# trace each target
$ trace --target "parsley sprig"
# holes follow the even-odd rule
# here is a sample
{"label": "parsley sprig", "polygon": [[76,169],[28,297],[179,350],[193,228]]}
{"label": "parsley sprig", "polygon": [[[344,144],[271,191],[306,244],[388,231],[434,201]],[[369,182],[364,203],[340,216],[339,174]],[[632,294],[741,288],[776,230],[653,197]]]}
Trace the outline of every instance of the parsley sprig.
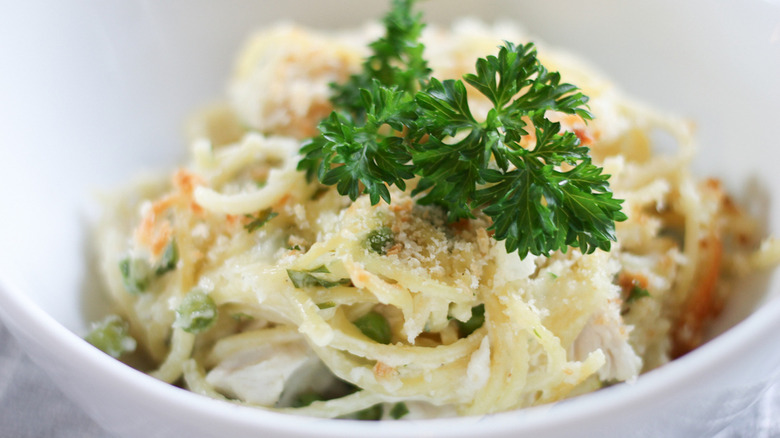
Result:
{"label": "parsley sprig", "polygon": [[387,87],[396,87],[401,90],[413,93],[426,82],[430,74],[430,70],[423,56],[424,46],[419,40],[424,26],[421,13],[413,13],[414,0],[394,0],[392,8],[383,21],[386,31],[385,35],[368,45],[373,53],[365,59],[361,73],[353,75],[343,84],[333,84],[334,94],[332,101],[336,107],[347,110],[359,119],[367,112],[361,90],[371,89],[374,80]]}
{"label": "parsley sprig", "polygon": [[[450,222],[473,217],[478,210],[491,218],[495,239],[505,241],[507,252],[517,251],[521,258],[576,246],[587,254],[598,248],[608,250],[615,239],[615,222],[627,219],[620,210],[622,201],[614,198],[603,170],[592,163],[588,150],[573,132],[563,131],[560,124],[547,118],[549,112],[577,115],[587,121],[593,117],[587,108],[588,98],[575,86],[561,81],[560,73],[548,71],[540,62],[533,42],[518,46],[507,41],[496,54],[476,60],[475,73],[464,75],[463,80],[439,80],[430,76],[419,39],[423,26],[420,14],[412,14],[413,0],[394,0],[392,10],[385,19],[386,34],[370,46],[374,53],[365,61],[362,72],[352,76],[346,84],[334,86],[334,112],[319,125],[320,135],[304,143],[298,168],[326,185],[336,185],[338,192],[353,199],[367,193],[372,204],[391,201],[389,185],[405,191],[408,180],[418,178],[412,192],[419,204],[443,206]],[[466,83],[490,101],[493,105],[484,120],[478,120],[470,109]]]}

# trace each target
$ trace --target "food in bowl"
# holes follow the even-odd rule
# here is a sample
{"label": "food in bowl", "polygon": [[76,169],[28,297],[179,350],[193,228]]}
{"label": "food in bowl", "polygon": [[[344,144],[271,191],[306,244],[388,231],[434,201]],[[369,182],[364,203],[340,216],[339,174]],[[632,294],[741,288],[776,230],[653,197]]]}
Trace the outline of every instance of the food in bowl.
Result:
{"label": "food in bowl", "polygon": [[[772,239],[761,244],[756,225],[713,179],[695,180],[687,169],[694,152],[691,124],[630,101],[613,85],[573,56],[534,44],[515,26],[492,27],[466,20],[450,29],[424,27],[411,1],[395,1],[382,26],[328,35],[292,26],[278,26],[253,36],[239,55],[227,102],[203,112],[193,121],[192,161],[165,177],[141,181],[113,196],[96,233],[105,284],[118,313],[99,323],[87,339],[116,357],[137,350],[151,375],[212,397],[302,415],[372,419],[477,415],[549,403],[633,378],[699,346],[707,323],[726,299],[731,281],[755,269],[775,264],[779,247]],[[657,154],[655,141],[659,131],[675,138],[676,150]]]}

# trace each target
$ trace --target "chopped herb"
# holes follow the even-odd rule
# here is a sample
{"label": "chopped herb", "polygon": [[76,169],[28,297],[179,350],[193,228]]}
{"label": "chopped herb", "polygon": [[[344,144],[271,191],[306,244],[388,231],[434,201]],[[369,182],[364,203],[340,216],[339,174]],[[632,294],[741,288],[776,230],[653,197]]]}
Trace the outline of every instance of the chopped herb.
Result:
{"label": "chopped herb", "polygon": [[298,395],[291,403],[291,407],[296,408],[308,406],[312,404],[313,402],[325,400],[323,396],[316,392],[305,392]]}
{"label": "chopped herb", "polygon": [[[363,71],[336,88],[333,100],[335,111],[319,124],[320,135],[303,143],[298,168],[325,185],[335,185],[339,193],[354,200],[363,193],[368,194],[372,204],[391,201],[388,187],[394,185],[405,191],[407,180],[420,178],[411,194],[418,195],[417,203],[445,207],[449,222],[474,217],[479,210],[492,219],[493,238],[504,241],[508,252],[517,251],[521,258],[576,246],[584,253],[609,249],[615,238],[615,222],[627,219],[621,211],[622,200],[614,198],[602,168],[593,164],[588,150],[574,133],[563,131],[560,124],[546,119],[547,111],[576,115],[587,121],[593,117],[587,108],[588,97],[571,84],[562,83],[559,73],[548,71],[538,60],[534,44],[517,45],[507,42],[493,55],[476,60],[476,74],[466,74],[461,81],[430,78],[419,37],[423,25],[420,14],[412,13],[413,0],[396,0],[385,19],[386,35],[370,45],[372,53],[363,65]],[[476,119],[469,108],[466,83],[494,104],[484,121]],[[528,150],[520,144],[530,137],[535,145]]]}
{"label": "chopped herb", "polygon": [[410,412],[406,404],[402,402],[398,402],[392,407],[390,411],[390,415],[393,419],[398,420],[406,415]]}
{"label": "chopped herb", "polygon": [[381,255],[386,255],[389,247],[393,245],[395,241],[395,236],[391,228],[386,226],[382,226],[371,231],[365,239],[365,244],[369,250],[370,250]]}
{"label": "chopped herb", "polygon": [[556,280],[558,277],[558,275],[552,272],[548,272],[549,276],[554,280]]}
{"label": "chopped herb", "polygon": [[351,419],[367,421],[376,421],[381,420],[383,413],[383,407],[381,403],[372,406],[368,408],[356,412],[345,417]]}
{"label": "chopped herb", "polygon": [[389,344],[392,338],[392,334],[390,325],[386,318],[377,312],[371,311],[353,322],[356,327],[365,335],[376,342],[382,344]]}
{"label": "chopped herb", "polygon": [[262,227],[269,221],[278,215],[278,212],[273,212],[271,208],[266,209],[261,211],[255,216],[247,215],[248,218],[252,218],[252,220],[243,227],[250,233]]}
{"label": "chopped herb", "polygon": [[466,322],[458,321],[459,328],[459,332],[462,337],[467,337],[476,330],[480,328],[484,323],[484,316],[485,310],[484,303],[476,306],[472,307],[472,315],[470,319]]}
{"label": "chopped herb", "polygon": [[316,189],[316,190],[312,195],[310,199],[312,200],[316,200],[320,199],[323,195],[329,191],[329,187],[321,186]]}
{"label": "chopped herb", "polygon": [[104,320],[92,324],[91,331],[85,336],[85,340],[102,351],[116,358],[120,357],[122,354],[134,351],[136,347],[136,342],[128,333],[128,323],[116,315],[109,315]]}
{"label": "chopped herb", "polygon": [[539,333],[535,327],[533,330],[534,335],[538,338],[541,339],[542,339],[542,337]]}
{"label": "chopped herb", "polygon": [[236,321],[240,323],[252,320],[254,319],[254,316],[247,314],[243,312],[239,312],[231,315],[231,318]]}
{"label": "chopped herb", "polygon": [[365,59],[360,73],[351,76],[345,84],[333,84],[334,94],[332,100],[335,106],[347,109],[359,118],[365,118],[365,110],[363,90],[368,89],[374,81],[385,86],[395,86],[408,93],[412,93],[420,88],[428,78],[431,71],[423,57],[424,46],[419,40],[425,25],[422,21],[422,14],[412,12],[414,0],[393,0],[391,10],[384,18],[385,34],[368,46],[373,53]]}
{"label": "chopped herb", "polygon": [[336,303],[333,301],[325,301],[327,302],[318,303],[317,305],[319,309],[325,309],[332,308],[336,306]]}
{"label": "chopped herb", "polygon": [[152,268],[149,262],[142,258],[128,257],[120,261],[119,266],[122,278],[123,284],[126,290],[132,294],[139,294],[147,290],[150,284],[152,276]]}
{"label": "chopped herb", "polygon": [[352,281],[349,278],[341,279],[334,281],[328,280],[312,274],[325,273],[331,273],[324,265],[312,270],[305,271],[287,270],[288,276],[296,288],[302,288],[315,286],[319,286],[327,288],[335,287],[335,286],[348,284]]}
{"label": "chopped herb", "polygon": [[120,261],[119,267],[125,289],[132,294],[136,295],[146,291],[155,277],[159,277],[176,268],[179,258],[178,249],[174,238],[166,246],[156,267],[151,265],[145,258],[128,256]]}
{"label": "chopped herb", "polygon": [[651,295],[647,289],[643,288],[636,284],[634,284],[632,288],[626,301],[627,303],[631,303],[641,298],[646,297],[650,297]]}
{"label": "chopped herb", "polygon": [[610,380],[601,381],[601,388],[605,388],[623,383],[619,380],[615,379],[608,379]]}
{"label": "chopped herb", "polygon": [[201,333],[209,329],[215,322],[217,318],[217,308],[216,304],[212,298],[202,290],[196,288],[186,294],[180,305],[176,310],[176,318],[174,326],[193,334]]}
{"label": "chopped herb", "polygon": [[168,244],[165,249],[162,255],[155,273],[160,276],[170,271],[175,269],[179,259],[178,250],[175,239],[172,239]]}

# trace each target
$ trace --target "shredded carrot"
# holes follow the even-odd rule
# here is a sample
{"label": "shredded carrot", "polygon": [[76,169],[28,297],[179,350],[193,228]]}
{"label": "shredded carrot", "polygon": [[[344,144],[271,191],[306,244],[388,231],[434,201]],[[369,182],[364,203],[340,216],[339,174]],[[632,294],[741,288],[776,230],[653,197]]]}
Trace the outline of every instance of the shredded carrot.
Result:
{"label": "shredded carrot", "polygon": [[291,194],[287,193],[278,200],[274,205],[274,207],[278,209],[282,209],[292,198]]}
{"label": "shredded carrot", "polygon": [[584,128],[575,128],[574,131],[575,134],[579,139],[582,144],[587,146],[593,143],[594,139],[589,130]]}
{"label": "shredded carrot", "polygon": [[195,187],[199,185],[205,185],[204,181],[200,176],[185,169],[181,168],[176,171],[173,177],[173,181],[180,194],[191,198]]}
{"label": "shredded carrot", "polygon": [[718,307],[715,290],[722,266],[723,245],[718,235],[713,232],[709,237],[699,242],[702,253],[702,262],[698,270],[695,282],[696,286],[683,308],[681,316],[676,325],[673,338],[673,357],[679,357],[699,346],[702,340],[705,324],[708,320],[717,315]]}
{"label": "shredded carrot", "polygon": [[621,288],[625,294],[629,294],[634,286],[639,287],[643,289],[647,289],[648,283],[647,277],[641,274],[633,273],[622,271],[618,277],[618,284]]}
{"label": "shredded carrot", "polygon": [[151,251],[154,256],[159,256],[162,252],[168,243],[171,239],[173,232],[169,221],[166,220],[159,226],[151,243]]}
{"label": "shredded carrot", "polygon": [[449,226],[451,228],[458,233],[459,233],[467,229],[469,229],[471,224],[470,219],[466,218],[462,218],[455,222],[450,223]]}
{"label": "shredded carrot", "polygon": [[184,169],[179,169],[174,175],[172,180],[174,191],[153,202],[150,207],[145,213],[134,233],[135,239],[150,250],[151,254],[156,257],[160,255],[173,236],[173,228],[169,219],[165,217],[166,211],[179,205],[188,208],[196,214],[202,213],[203,209],[193,200],[193,193],[196,186],[206,184],[201,177]]}
{"label": "shredded carrot", "polygon": [[389,255],[398,254],[402,251],[404,247],[403,243],[399,242],[397,242],[387,250],[386,254]]}
{"label": "shredded carrot", "polygon": [[373,372],[377,379],[381,379],[390,377],[394,375],[396,371],[394,367],[389,366],[380,361],[377,361],[373,369]]}
{"label": "shredded carrot", "polygon": [[151,209],[152,213],[157,216],[160,215],[172,206],[176,201],[176,196],[172,195],[167,195],[162,198],[154,202]]}
{"label": "shredded carrot", "polygon": [[394,212],[398,213],[399,212],[407,212],[411,211],[412,207],[412,203],[411,200],[406,200],[402,202],[395,202],[389,205],[389,209]]}

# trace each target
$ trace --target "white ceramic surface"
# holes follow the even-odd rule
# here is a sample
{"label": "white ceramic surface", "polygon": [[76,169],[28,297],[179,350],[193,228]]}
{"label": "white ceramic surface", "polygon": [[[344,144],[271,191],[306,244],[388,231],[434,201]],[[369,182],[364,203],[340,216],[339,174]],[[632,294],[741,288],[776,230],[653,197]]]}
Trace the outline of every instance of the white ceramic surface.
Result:
{"label": "white ceramic surface", "polygon": [[[181,126],[190,110],[222,96],[232,57],[248,30],[282,18],[324,28],[336,24],[355,25],[382,13],[386,2],[289,0],[282,2],[252,0],[206,1],[81,1],[0,2],[0,303],[0,316],[29,353],[91,416],[112,433],[128,437],[205,436],[519,436],[554,437],[573,436],[712,436],[736,413],[752,402],[780,367],[780,279],[775,275],[742,287],[717,327],[724,333],[692,354],[640,378],[636,384],[618,386],[552,406],[480,418],[374,424],[289,417],[210,400],[159,382],[105,356],[81,340],[88,320],[100,312],[94,274],[88,267],[87,224],[95,189],[125,181],[140,169],[172,166],[183,154]],[[719,176],[765,220],[767,229],[780,235],[780,174],[774,169],[780,157],[777,123],[780,118],[780,5],[767,1],[679,1],[627,2],[618,0],[572,1],[469,1],[431,0],[424,5],[430,20],[445,21],[459,15],[515,18],[547,42],[573,50],[599,67],[631,94],[654,105],[691,117],[699,127],[700,155],[695,169],[701,174]]]}

